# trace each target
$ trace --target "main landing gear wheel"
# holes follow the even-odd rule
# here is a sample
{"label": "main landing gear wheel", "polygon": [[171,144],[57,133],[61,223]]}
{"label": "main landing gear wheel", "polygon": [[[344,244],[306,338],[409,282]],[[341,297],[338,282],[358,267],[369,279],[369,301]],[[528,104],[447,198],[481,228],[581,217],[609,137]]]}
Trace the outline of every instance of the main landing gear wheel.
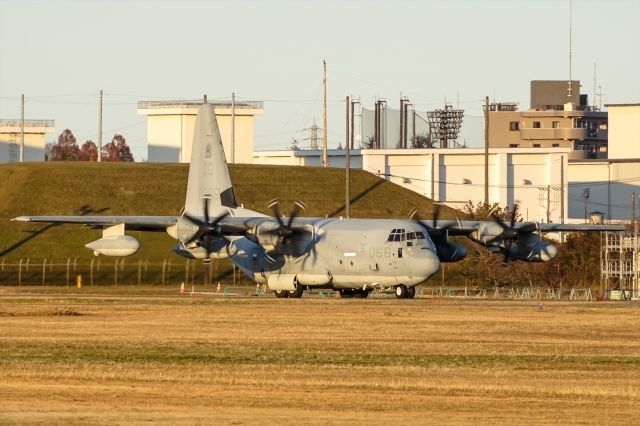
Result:
{"label": "main landing gear wheel", "polygon": [[402,284],[399,284],[395,289],[396,298],[401,299],[407,298],[407,294],[408,290],[406,286]]}
{"label": "main landing gear wheel", "polygon": [[415,296],[416,291],[415,287],[408,287],[407,289],[407,293],[406,298],[411,299],[413,299]]}
{"label": "main landing gear wheel", "polygon": [[367,298],[369,294],[369,291],[367,290],[355,290],[354,293],[354,297],[357,298]]}
{"label": "main landing gear wheel", "polygon": [[354,293],[353,290],[349,289],[340,289],[340,294],[341,298],[352,298],[354,297]]}
{"label": "main landing gear wheel", "polygon": [[296,289],[292,291],[288,291],[288,297],[293,298],[301,298],[303,294],[304,289],[302,285],[297,285]]}
{"label": "main landing gear wheel", "polygon": [[274,292],[276,297],[279,298],[286,298],[289,296],[289,292],[285,290],[275,290]]}

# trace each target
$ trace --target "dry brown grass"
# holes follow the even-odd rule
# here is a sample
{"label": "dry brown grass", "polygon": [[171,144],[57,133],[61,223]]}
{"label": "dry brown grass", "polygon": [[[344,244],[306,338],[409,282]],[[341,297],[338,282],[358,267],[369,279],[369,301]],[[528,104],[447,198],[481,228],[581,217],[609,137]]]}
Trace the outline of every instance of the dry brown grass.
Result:
{"label": "dry brown grass", "polygon": [[[192,298],[160,299],[130,298],[115,305],[105,298],[76,304],[64,298],[43,302],[40,295],[32,304],[25,295],[21,300],[3,299],[0,311],[13,315],[0,317],[0,422],[57,424],[126,423],[278,424],[288,423],[327,424],[469,424],[637,424],[640,395],[640,321],[636,304],[610,303],[544,303],[544,310],[537,309],[538,303],[516,302],[359,300],[321,299],[280,300],[255,298],[216,300],[194,304]],[[63,307],[79,316],[33,315],[34,312],[58,312]]]}

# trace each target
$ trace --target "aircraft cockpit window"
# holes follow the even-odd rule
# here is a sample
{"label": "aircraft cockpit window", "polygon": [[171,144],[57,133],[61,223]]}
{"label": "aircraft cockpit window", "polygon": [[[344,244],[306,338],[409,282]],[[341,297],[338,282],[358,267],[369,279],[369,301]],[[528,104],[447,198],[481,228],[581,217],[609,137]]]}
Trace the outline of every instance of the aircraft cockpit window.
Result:
{"label": "aircraft cockpit window", "polygon": [[401,235],[399,234],[395,234],[394,237],[394,241],[395,241],[399,242],[400,240]]}
{"label": "aircraft cockpit window", "polygon": [[406,234],[402,233],[404,234],[401,234],[401,241],[405,241],[406,239]]}
{"label": "aircraft cockpit window", "polygon": [[424,232],[418,231],[416,232],[416,236],[418,240],[423,239],[425,239],[425,237],[423,233]]}
{"label": "aircraft cockpit window", "polygon": [[394,228],[391,232],[392,234],[396,233],[397,230],[395,229]]}
{"label": "aircraft cockpit window", "polygon": [[407,234],[407,240],[415,240],[416,238],[416,236],[414,232],[410,232],[408,233]]}
{"label": "aircraft cockpit window", "polygon": [[394,234],[390,234],[388,238],[387,242],[392,242],[394,239]]}

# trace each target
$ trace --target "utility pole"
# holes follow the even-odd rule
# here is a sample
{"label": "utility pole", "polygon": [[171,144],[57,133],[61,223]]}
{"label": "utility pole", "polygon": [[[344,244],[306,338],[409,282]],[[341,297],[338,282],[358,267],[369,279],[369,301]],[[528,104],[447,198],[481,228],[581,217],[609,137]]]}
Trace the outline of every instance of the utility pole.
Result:
{"label": "utility pole", "polygon": [[412,105],[413,111],[413,118],[412,135],[412,139],[414,146],[416,143],[416,113],[415,106]]}
{"label": "utility pole", "polygon": [[21,97],[21,123],[20,144],[20,156],[19,161],[22,162],[24,161],[24,94],[22,94]]}
{"label": "utility pole", "polygon": [[352,99],[351,104],[351,127],[350,148],[354,150],[355,132],[355,104],[360,104],[360,102],[358,101],[353,101]]}
{"label": "utility pole", "polygon": [[632,192],[631,199],[631,224],[634,225],[634,230],[635,228],[635,194],[636,193]]}
{"label": "utility pole", "polygon": [[[347,219],[350,217],[350,147],[352,142],[349,137],[350,128],[349,111],[350,103],[350,99],[348,95],[346,98],[346,120],[345,141],[346,165],[345,169],[346,175],[346,187],[345,210],[345,215]],[[354,129],[352,125],[350,129]]]}
{"label": "utility pole", "polygon": [[236,93],[232,92],[231,119],[232,123],[231,124],[231,163],[235,163],[235,94]]}
{"label": "utility pole", "polygon": [[[561,214],[560,223],[564,225],[565,207],[564,202],[565,196],[564,198],[565,193],[564,186],[564,156],[561,156],[561,203],[560,201],[561,207]],[[560,232],[560,243],[564,243],[564,232]]]}
{"label": "utility pole", "polygon": [[568,86],[569,84],[568,93],[568,97],[572,97],[572,90],[573,92],[572,83],[572,0],[570,0],[570,5],[569,40],[569,79]]}
{"label": "utility pole", "polygon": [[99,111],[98,134],[98,152],[97,161],[101,163],[102,151],[102,112],[103,96],[103,92],[104,91],[100,90],[99,103]]}
{"label": "utility pole", "polygon": [[323,83],[324,91],[323,114],[323,167],[328,167],[327,160],[327,123],[326,104],[327,100],[326,91],[326,62],[327,61],[323,60],[324,70]]}
{"label": "utility pole", "polygon": [[485,152],[484,157],[485,163],[485,186],[484,191],[485,205],[489,205],[489,174],[488,165],[489,143],[489,98],[490,97],[486,96],[485,101]]}
{"label": "utility pole", "polygon": [[593,93],[594,95],[592,103],[594,108],[593,108],[595,111],[595,108],[597,96],[596,75],[596,65],[597,65],[594,61],[594,85],[593,87],[594,91]]}
{"label": "utility pole", "polygon": [[546,223],[550,223],[550,207],[551,189],[551,185],[547,185],[547,189],[546,216]]}
{"label": "utility pole", "polygon": [[378,143],[379,137],[379,104],[377,99],[376,99],[374,108],[375,112],[374,121],[374,142],[372,148],[375,148],[377,143]]}
{"label": "utility pole", "polygon": [[403,113],[404,119],[404,132],[403,136],[404,140],[404,149],[408,148],[408,142],[407,138],[408,134],[408,107],[409,105],[413,106],[414,105],[410,104],[408,99],[406,99],[404,105],[404,115]]}
{"label": "utility pole", "polygon": [[403,130],[404,122],[404,104],[405,100],[402,97],[402,92],[400,95],[400,124],[398,148],[404,148],[404,128]]}

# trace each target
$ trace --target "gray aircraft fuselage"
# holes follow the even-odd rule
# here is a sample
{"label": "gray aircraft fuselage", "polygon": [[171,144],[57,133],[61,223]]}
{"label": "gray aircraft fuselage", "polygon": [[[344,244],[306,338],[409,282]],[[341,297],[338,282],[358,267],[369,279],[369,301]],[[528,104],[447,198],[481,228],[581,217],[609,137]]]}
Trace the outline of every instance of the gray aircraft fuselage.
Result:
{"label": "gray aircraft fuselage", "polygon": [[298,247],[303,254],[299,256],[285,254],[272,256],[260,245],[244,237],[235,237],[233,241],[238,250],[230,259],[248,277],[258,282],[269,282],[271,287],[274,280],[268,278],[272,274],[287,276],[295,275],[300,283],[307,286],[342,288],[390,287],[402,284],[411,287],[425,281],[439,269],[440,263],[435,248],[427,233],[414,222],[399,220],[299,218],[296,224],[305,226],[309,231],[291,238],[290,244]]}

